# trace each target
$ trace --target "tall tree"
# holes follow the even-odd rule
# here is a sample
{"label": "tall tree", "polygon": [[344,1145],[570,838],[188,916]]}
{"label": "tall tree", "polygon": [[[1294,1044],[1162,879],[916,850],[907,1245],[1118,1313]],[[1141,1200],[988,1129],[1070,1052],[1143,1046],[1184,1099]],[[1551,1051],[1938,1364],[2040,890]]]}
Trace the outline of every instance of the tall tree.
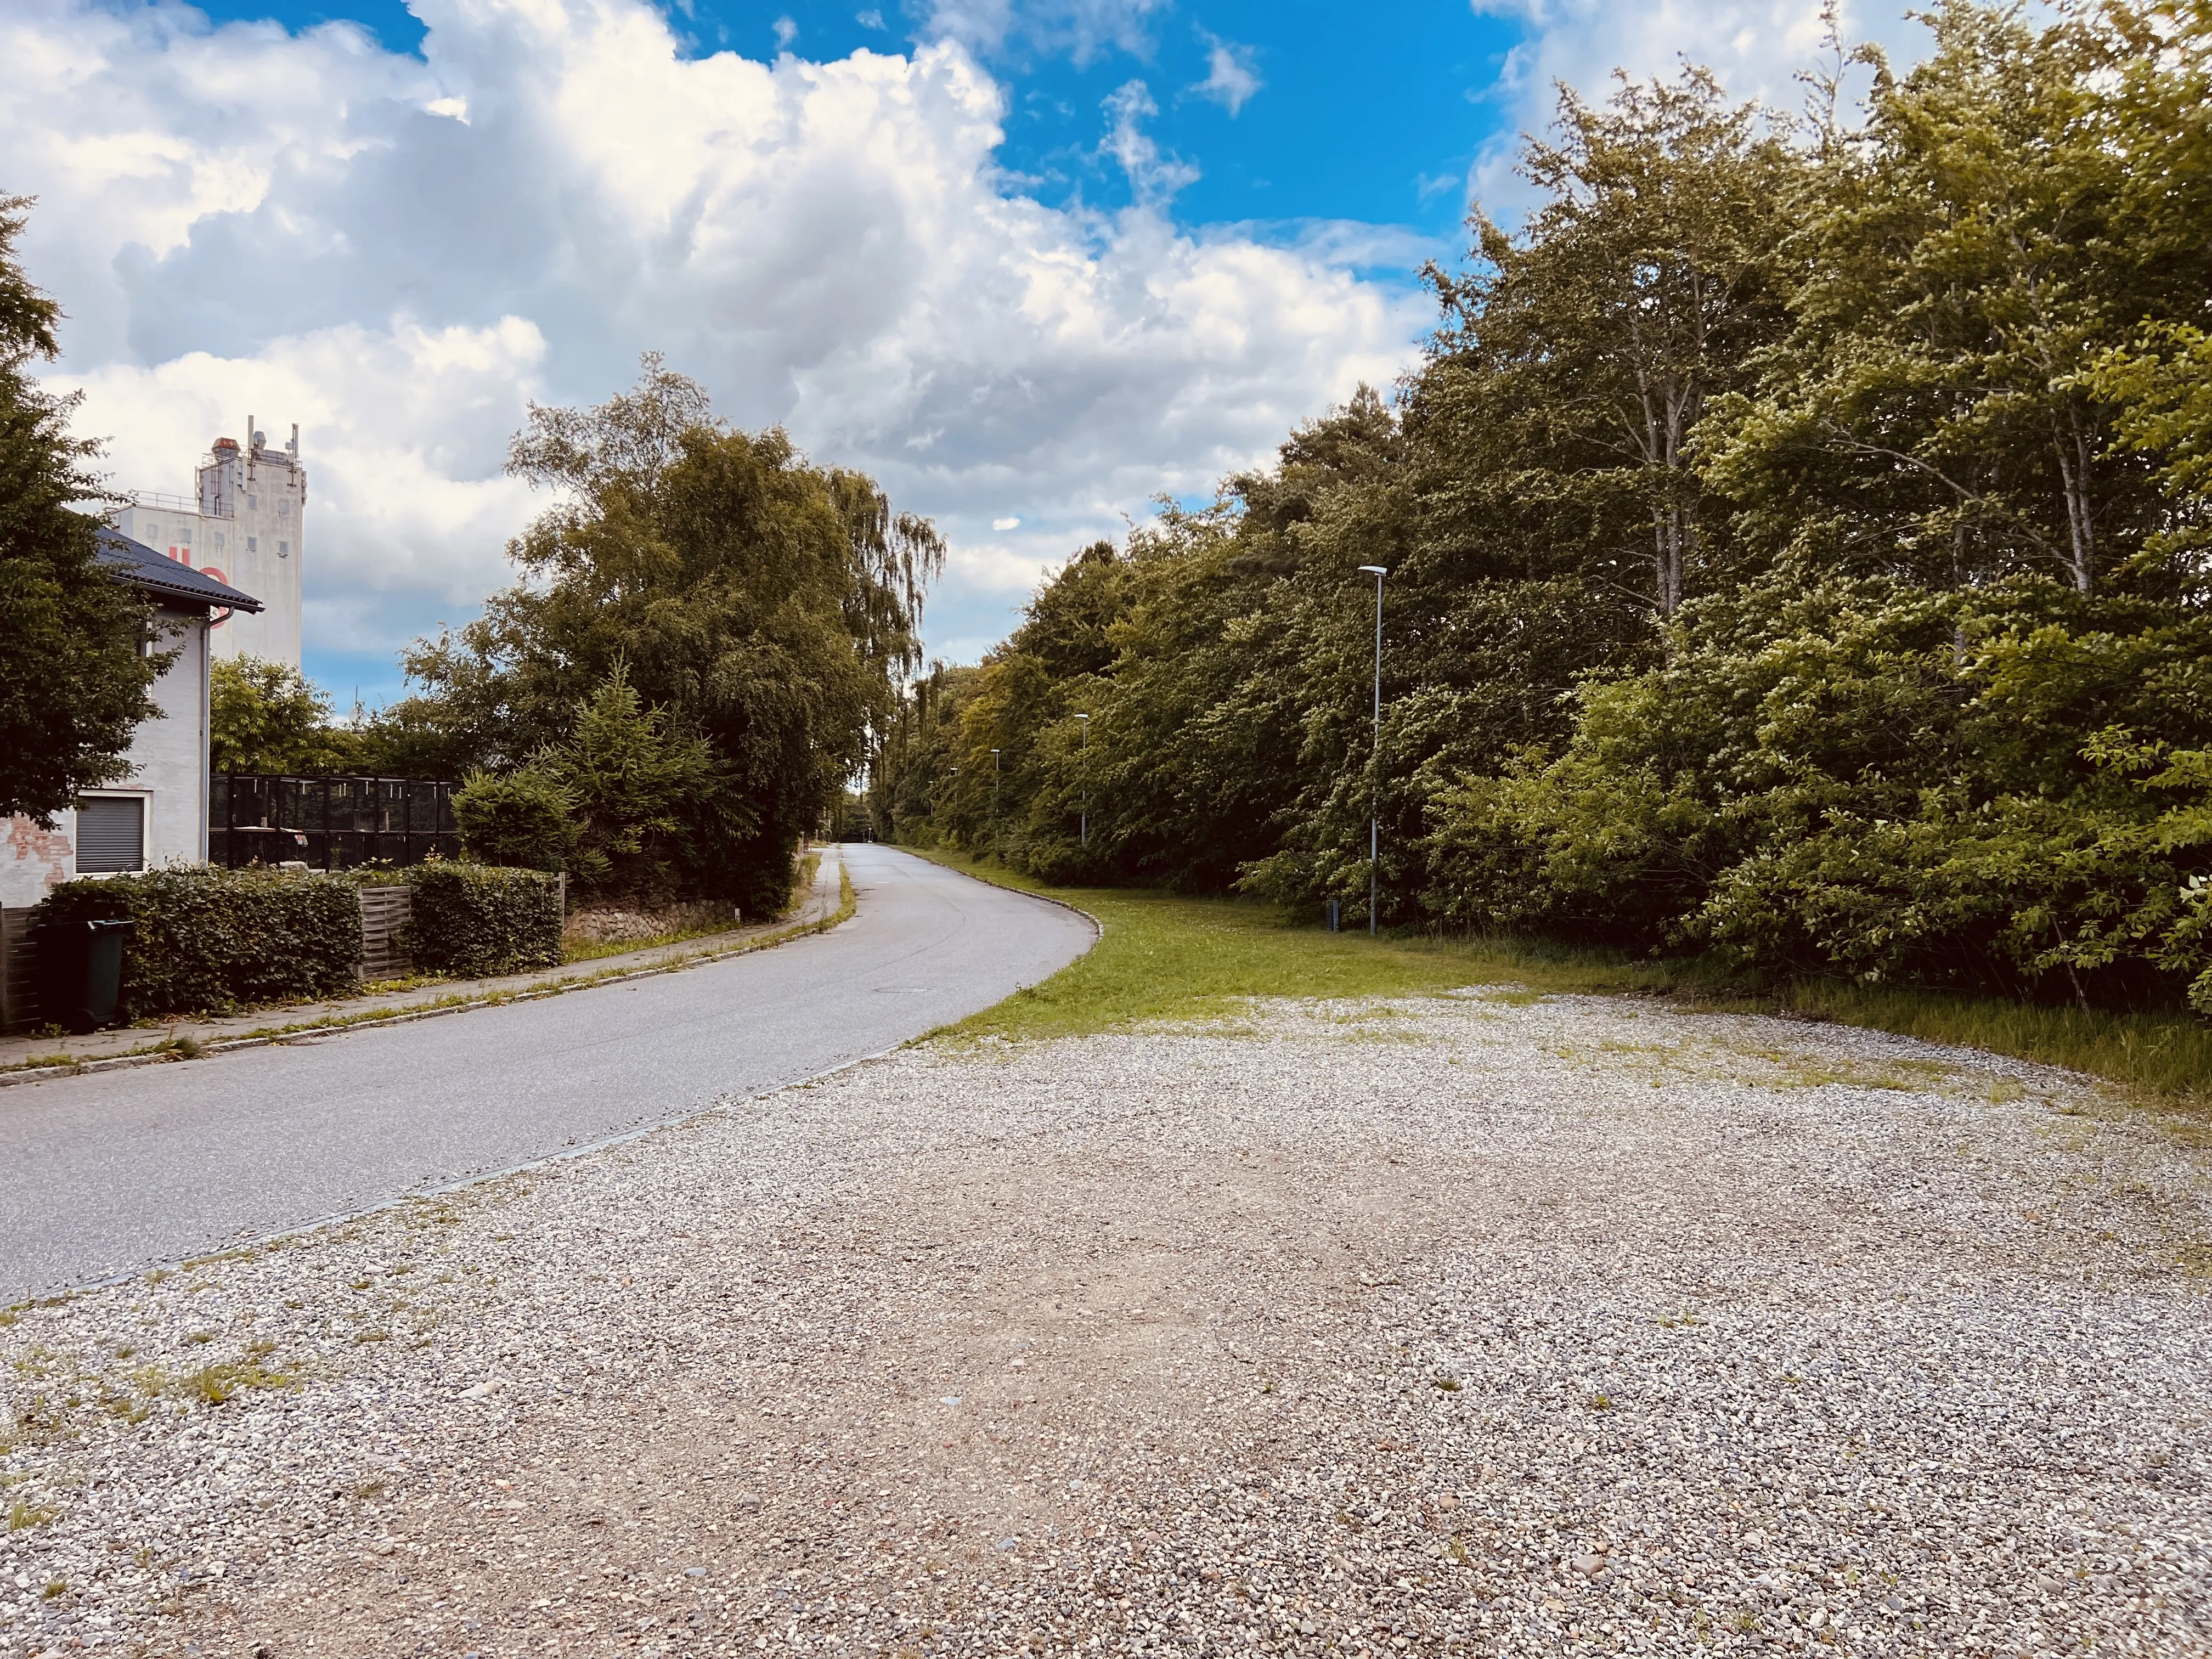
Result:
{"label": "tall tree", "polygon": [[1447,314],[1424,389],[1445,427],[1462,410],[1488,417],[1442,438],[1449,452],[1478,445],[1502,449],[1503,472],[1456,471],[1459,483],[1506,491],[1542,511],[1545,539],[1586,549],[1582,558],[1668,616],[1703,582],[1726,579],[1733,565],[1698,477],[1699,426],[1715,399],[1746,384],[1751,354],[1774,337],[1783,319],[1772,264],[1798,166],[1757,105],[1732,105],[1707,70],[1686,67],[1675,80],[1638,84],[1620,75],[1612,99],[1595,106],[1563,88],[1553,139],[1528,141],[1519,169],[1544,198],[1517,236],[1477,212],[1474,266],[1462,276],[1430,270]]}
{"label": "tall tree", "polygon": [[410,653],[408,671],[457,728],[475,733],[478,762],[512,767],[572,736],[578,708],[623,665],[624,682],[674,736],[696,736],[709,745],[717,779],[686,821],[682,882],[764,914],[780,907],[787,891],[793,846],[842,794],[896,704],[898,682],[918,665],[917,629],[926,586],[941,567],[943,545],[928,521],[896,512],[870,478],[807,461],[780,429],[745,434],[715,421],[702,388],[649,357],[637,387],[592,410],[537,409],[509,453],[512,472],[565,493],[510,550],[526,580],[492,599],[477,623]]}
{"label": "tall tree", "polygon": [[1801,226],[1787,245],[1794,328],[1761,362],[1761,386],[1727,402],[1711,422],[1710,481],[1738,501],[1742,532],[1769,551],[1952,586],[2020,572],[2054,572],[2082,593],[2094,591],[2142,540],[2158,509],[2146,466],[2112,446],[2112,416],[2089,378],[2098,359],[2148,319],[2195,314],[2206,273],[2205,251],[2130,233],[2130,148],[2141,144],[2140,124],[2099,90],[2129,49],[2124,35],[2075,14],[2039,30],[2012,9],[1945,0],[1929,18],[1936,49],[1902,78],[1881,64],[1863,128],[1824,134],[1824,156],[1794,207]]}
{"label": "tall tree", "polygon": [[67,427],[79,397],[47,394],[31,377],[30,364],[58,355],[58,303],[31,283],[15,251],[32,198],[0,196],[0,815],[26,813],[46,825],[82,792],[123,777],[134,729],[158,714],[149,692],[170,653],[155,649],[154,618],[147,605],[103,572],[96,558],[98,520],[78,507],[109,498],[88,465],[100,452],[97,441],[70,436]]}

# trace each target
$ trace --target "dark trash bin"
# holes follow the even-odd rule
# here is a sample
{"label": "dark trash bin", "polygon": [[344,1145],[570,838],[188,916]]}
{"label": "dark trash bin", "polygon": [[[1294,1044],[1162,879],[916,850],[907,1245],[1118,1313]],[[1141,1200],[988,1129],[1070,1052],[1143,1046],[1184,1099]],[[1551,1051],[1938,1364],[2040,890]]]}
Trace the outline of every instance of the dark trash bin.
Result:
{"label": "dark trash bin", "polygon": [[43,1017],[81,1035],[114,1024],[118,1014],[123,946],[137,924],[126,919],[46,923],[38,929],[38,954]]}

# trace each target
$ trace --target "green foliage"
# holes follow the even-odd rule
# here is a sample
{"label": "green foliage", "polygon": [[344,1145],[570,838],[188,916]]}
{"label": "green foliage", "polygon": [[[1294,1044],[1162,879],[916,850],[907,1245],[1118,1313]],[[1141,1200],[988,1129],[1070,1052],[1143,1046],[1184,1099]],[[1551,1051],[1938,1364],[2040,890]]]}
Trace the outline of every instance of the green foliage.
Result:
{"label": "green foliage", "polygon": [[529,765],[502,775],[480,769],[471,773],[453,798],[453,807],[465,850],[472,860],[486,865],[551,872],[566,871],[574,855],[580,833],[574,794],[545,766]]}
{"label": "green foliage", "polygon": [[473,978],[557,965],[562,961],[561,905],[556,884],[539,871],[434,860],[409,867],[403,874],[412,892],[408,945],[417,970]]}
{"label": "green foliage", "polygon": [[[781,431],[738,433],[716,422],[700,387],[650,359],[637,389],[592,410],[536,409],[510,451],[510,471],[564,495],[509,550],[525,580],[490,600],[481,620],[410,653],[406,667],[421,690],[386,717],[489,771],[556,763],[573,787],[601,803],[582,849],[605,859],[607,882],[661,883],[773,915],[788,900],[795,844],[839,799],[873,727],[890,714],[895,678],[913,668],[923,587],[941,565],[943,545],[927,521],[896,513],[871,479],[808,462]],[[580,708],[611,724],[578,749]],[[615,679],[635,690],[635,709],[600,702]]]}
{"label": "green foliage", "polygon": [[542,752],[536,764],[564,790],[580,814],[574,868],[587,890],[648,898],[712,885],[697,850],[702,837],[711,840],[731,784],[707,739],[679,729],[670,710],[647,707],[629,677],[627,663],[617,658],[605,682],[576,708],[572,733],[565,742]]}
{"label": "green foliage", "polygon": [[33,360],[56,356],[60,310],[25,274],[14,252],[31,199],[0,195],[0,816],[27,812],[46,826],[83,790],[117,781],[131,770],[125,756],[138,723],[156,714],[149,689],[172,653],[142,654],[141,642],[157,635],[155,614],[136,593],[106,576],[95,559],[97,520],[72,508],[74,503],[106,498],[103,485],[88,469],[101,446],[68,432],[77,395],[57,397],[43,392],[28,372]]}
{"label": "green foliage", "polygon": [[470,856],[486,862],[571,872],[582,890],[594,896],[653,902],[708,885],[696,849],[699,826],[714,822],[728,784],[707,740],[679,730],[668,710],[647,707],[619,658],[604,684],[575,706],[570,737],[541,750],[527,764],[505,774],[475,771],[455,798],[456,816]]}
{"label": "green foliage", "polygon": [[1556,927],[1643,948],[1711,945],[1771,974],[1818,972],[2123,1006],[2178,999],[2212,963],[2203,881],[2212,872],[2212,817],[2206,813],[2212,619],[2136,599],[2094,599],[2034,576],[1947,594],[1886,579],[1809,580],[1793,573],[1686,610],[1658,670],[1586,689],[1575,739],[1556,761],[1531,757],[1498,779],[1470,781],[1440,801],[1443,878],[1431,902],[1455,925],[1488,931]]}
{"label": "green foliage", "polygon": [[306,1000],[348,994],[357,986],[362,931],[357,889],[347,878],[264,869],[188,866],[62,884],[44,901],[43,919],[57,921],[127,917],[137,924],[125,947],[121,984],[123,1016],[130,1020],[198,1012],[227,1012],[257,1005]]}
{"label": "green foliage", "polygon": [[[1477,214],[1470,265],[1431,276],[1445,319],[1393,406],[1368,393],[1291,434],[1272,471],[1231,478],[1209,510],[1167,508],[1123,549],[1088,549],[1040,590],[1021,628],[977,670],[941,670],[914,696],[878,757],[875,808],[901,838],[977,850],[1051,878],[1346,902],[1356,924],[1378,877],[1385,924],[1551,938],[1710,964],[1744,982],[1918,986],[2090,1008],[2212,1009],[2212,691],[2205,568],[2212,427],[2203,301],[2212,275],[2212,8],[2201,0],[2028,15],[1949,0],[1926,17],[1933,49],[1907,74],[1835,42],[1802,121],[1731,104],[1702,70],[1560,106],[1557,126],[1522,155],[1540,203],[1510,236]],[[1371,726],[1372,565],[1385,566],[1380,731]],[[1840,95],[1855,65],[1873,81],[1856,112]]]}
{"label": "green foliage", "polygon": [[2144,550],[2155,562],[2179,562],[2201,581],[2204,552],[2212,547],[2212,337],[2193,325],[2167,325],[2148,328],[2139,343],[2112,348],[2097,364],[2090,381],[2099,398],[2114,408],[2118,441],[2130,452],[2157,459],[2154,479],[2166,494],[2172,515],[2146,543]]}
{"label": "green foliage", "polygon": [[216,771],[320,776],[359,771],[365,755],[352,730],[331,725],[330,696],[291,665],[250,658],[219,659],[210,665],[210,763]]}

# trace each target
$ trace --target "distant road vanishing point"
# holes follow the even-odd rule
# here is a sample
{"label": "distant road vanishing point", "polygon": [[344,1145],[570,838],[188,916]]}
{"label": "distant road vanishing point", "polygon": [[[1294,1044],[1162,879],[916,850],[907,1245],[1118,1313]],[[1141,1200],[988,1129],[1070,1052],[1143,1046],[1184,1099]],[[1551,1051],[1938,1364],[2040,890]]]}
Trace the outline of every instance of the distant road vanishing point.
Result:
{"label": "distant road vanishing point", "polygon": [[842,848],[859,900],[856,915],[835,931],[694,969],[410,1024],[375,1027],[190,1062],[62,1078],[0,1093],[0,1304],[208,1251],[516,1165],[818,1074],[985,1008],[1078,958],[1094,936],[1082,916],[878,845]]}

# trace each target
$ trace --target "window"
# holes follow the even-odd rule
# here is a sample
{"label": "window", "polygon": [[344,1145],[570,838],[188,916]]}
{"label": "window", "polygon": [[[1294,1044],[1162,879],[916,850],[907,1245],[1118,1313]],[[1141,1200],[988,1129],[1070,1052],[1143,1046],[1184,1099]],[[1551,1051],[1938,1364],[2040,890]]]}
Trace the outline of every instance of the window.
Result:
{"label": "window", "polygon": [[250,493],[246,495],[246,503],[249,509],[258,509],[258,495]]}
{"label": "window", "polygon": [[95,796],[84,799],[78,806],[76,826],[76,864],[79,873],[110,873],[142,870],[144,866],[144,798]]}
{"label": "window", "polygon": [[258,551],[258,538],[253,536],[248,536],[246,539],[246,550],[250,552]]}
{"label": "window", "polygon": [[220,531],[215,531],[213,534],[213,541],[215,548],[219,550],[224,548],[226,544],[226,538],[225,533]]}
{"label": "window", "polygon": [[277,546],[277,552],[280,558],[289,557],[289,545],[288,541],[279,540]]}
{"label": "window", "polygon": [[149,545],[158,544],[161,540],[161,528],[158,522],[148,521],[144,526],[142,534],[143,541]]}
{"label": "window", "polygon": [[281,500],[277,505],[277,516],[281,519],[289,519],[290,506],[289,501]]}

